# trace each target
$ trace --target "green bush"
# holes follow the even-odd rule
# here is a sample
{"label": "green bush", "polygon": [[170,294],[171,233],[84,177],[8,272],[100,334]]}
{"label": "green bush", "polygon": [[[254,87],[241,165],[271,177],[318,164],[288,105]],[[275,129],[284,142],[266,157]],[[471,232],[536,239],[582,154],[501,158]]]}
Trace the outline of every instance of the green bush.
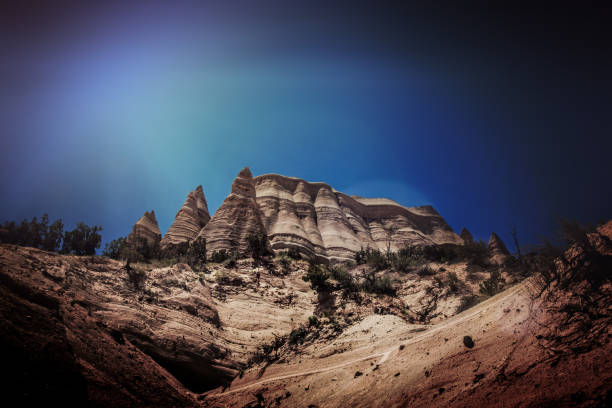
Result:
{"label": "green bush", "polygon": [[67,254],[84,255],[95,255],[96,249],[100,247],[101,240],[101,236],[98,232],[102,230],[102,226],[95,226],[91,227],[81,222],[79,222],[74,230],[64,232],[63,242],[62,244],[61,253]]}
{"label": "green bush", "polygon": [[312,289],[318,292],[327,292],[331,290],[331,286],[329,280],[330,275],[325,265],[313,263],[310,263],[309,268],[306,275],[302,277],[303,281],[310,282],[311,289]]}
{"label": "green bush", "polygon": [[47,213],[42,215],[40,223],[35,216],[31,221],[23,220],[19,225],[12,221],[3,223],[0,227],[0,242],[37,248],[47,251],[54,252],[58,252],[61,246],[62,240],[64,236],[63,228],[64,226],[60,218],[49,225],[49,221]]}
{"label": "green bush", "polygon": [[293,247],[289,248],[286,255],[295,260],[297,260],[301,259],[301,255],[299,250],[297,248]]}
{"label": "green bush", "polygon": [[248,252],[254,260],[259,260],[266,256],[272,255],[272,252],[269,247],[268,237],[264,232],[259,234],[251,234],[247,236],[247,242]]}
{"label": "green bush", "polygon": [[103,252],[102,250],[102,255],[117,260],[121,259],[127,245],[126,237],[121,237],[106,243]]}
{"label": "green bush", "polygon": [[308,325],[312,327],[312,326],[317,327],[318,327],[319,323],[318,318],[315,316],[313,315],[308,318]]}
{"label": "green bush", "polygon": [[210,261],[217,263],[221,263],[228,259],[229,257],[229,253],[224,249],[222,249],[218,251],[213,251],[211,254]]}
{"label": "green bush", "polygon": [[479,284],[479,292],[487,296],[492,296],[502,291],[503,289],[504,280],[501,276],[500,272],[498,270],[494,270],[490,272],[490,277]]}
{"label": "green bush", "polygon": [[446,282],[448,286],[450,291],[454,293],[458,292],[461,288],[462,284],[455,272],[449,272],[447,275],[447,282]]}
{"label": "green bush", "polygon": [[417,270],[417,274],[420,276],[432,276],[436,274],[436,272],[432,267],[428,265],[424,265]]}

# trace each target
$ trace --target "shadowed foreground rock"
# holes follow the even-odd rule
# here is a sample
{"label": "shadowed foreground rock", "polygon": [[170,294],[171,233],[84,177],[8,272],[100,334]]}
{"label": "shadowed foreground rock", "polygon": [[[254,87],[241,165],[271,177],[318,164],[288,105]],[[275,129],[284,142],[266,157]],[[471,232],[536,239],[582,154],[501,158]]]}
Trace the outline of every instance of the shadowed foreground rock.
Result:
{"label": "shadowed foreground rock", "polygon": [[51,402],[66,406],[87,406],[86,399],[94,406],[198,406],[190,391],[200,392],[222,385],[235,375],[234,364],[217,345],[214,339],[219,331],[219,318],[208,289],[186,265],[155,269],[146,274],[133,268],[129,273],[120,262],[100,257],[78,257],[57,255],[38,250],[2,244],[0,248],[0,313],[3,323],[0,327],[2,367],[10,372],[10,382],[3,397],[28,407],[42,401],[46,405]]}

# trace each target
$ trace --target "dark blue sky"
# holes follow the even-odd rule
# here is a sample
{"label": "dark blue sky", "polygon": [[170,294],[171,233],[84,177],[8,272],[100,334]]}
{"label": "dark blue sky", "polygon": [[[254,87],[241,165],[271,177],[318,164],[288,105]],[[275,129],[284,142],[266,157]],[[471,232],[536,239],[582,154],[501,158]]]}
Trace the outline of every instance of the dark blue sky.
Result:
{"label": "dark blue sky", "polygon": [[272,172],[327,183],[348,194],[389,197],[405,205],[433,204],[457,232],[464,225],[483,240],[494,230],[510,245],[510,229],[516,224],[522,242],[533,243],[553,232],[555,217],[592,221],[612,216],[611,162],[612,140],[612,63],[609,9],[494,9],[472,6],[422,6],[351,2],[351,7],[281,2],[178,2],[181,6],[124,4],[98,6],[43,2],[36,6],[12,5],[0,10],[0,171],[0,219],[22,219],[46,212],[70,225],[79,220],[104,226],[104,241],[126,234],[145,210],[155,209],[163,233],[168,228],[188,191],[202,184],[212,212],[223,202],[238,171],[247,164],[255,175]]}

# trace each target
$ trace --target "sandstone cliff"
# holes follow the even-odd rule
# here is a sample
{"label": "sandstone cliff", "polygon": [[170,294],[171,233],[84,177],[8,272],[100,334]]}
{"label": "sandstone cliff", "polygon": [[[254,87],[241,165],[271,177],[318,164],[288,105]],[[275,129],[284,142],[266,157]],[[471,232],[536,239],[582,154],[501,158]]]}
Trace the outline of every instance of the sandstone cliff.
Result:
{"label": "sandstone cliff", "polygon": [[194,239],[211,218],[209,214],[207,203],[204,195],[202,186],[201,185],[188,194],[185,202],[177,214],[173,223],[161,241],[162,249],[171,244],[176,244]]}
{"label": "sandstone cliff", "polygon": [[265,232],[259,208],[256,201],[256,193],[253,178],[249,169],[244,167],[233,182],[231,192],[210,220],[197,236],[205,238],[207,243],[207,250],[212,251],[223,249],[231,251],[236,250],[240,252],[245,252],[247,248],[246,239],[248,235]]}
{"label": "sandstone cliff", "polygon": [[463,241],[463,243],[467,244],[469,243],[473,243],[474,241],[472,234],[464,227],[463,227],[460,233],[460,236]]}
{"label": "sandstone cliff", "polygon": [[150,246],[160,242],[161,238],[161,233],[153,210],[150,212],[146,212],[133,227],[132,231],[127,238],[127,241],[131,243],[139,243],[139,240],[144,239]]}
{"label": "sandstone cliff", "polygon": [[458,244],[463,242],[452,230],[440,215],[431,206],[415,207],[405,207],[391,200],[385,199],[371,199],[349,196],[335,190],[325,183],[311,183],[300,179],[271,174],[254,177],[257,203],[261,211],[263,224],[274,249],[282,249],[292,247],[298,248],[304,253],[332,260],[346,260],[353,259],[354,253],[362,248],[370,248],[384,250],[389,246],[391,250],[397,250],[406,245],[422,245],[452,243]]}

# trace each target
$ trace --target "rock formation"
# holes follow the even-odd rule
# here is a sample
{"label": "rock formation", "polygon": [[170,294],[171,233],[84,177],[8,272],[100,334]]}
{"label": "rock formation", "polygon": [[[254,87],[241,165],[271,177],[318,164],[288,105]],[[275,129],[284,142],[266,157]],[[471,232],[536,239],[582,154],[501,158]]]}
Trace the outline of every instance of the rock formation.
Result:
{"label": "rock formation", "polygon": [[406,245],[423,245],[449,243],[458,244],[462,242],[438,213],[431,206],[415,207],[404,207],[391,200],[385,199],[370,199],[347,195],[335,190],[325,183],[311,183],[300,179],[271,174],[254,177],[257,202],[261,210],[263,223],[274,249],[285,249],[294,246],[309,255],[332,260],[346,260],[353,259],[354,253],[362,248],[397,250]]}
{"label": "rock formation", "polygon": [[491,262],[498,264],[502,264],[510,255],[510,253],[501,239],[495,232],[492,232],[488,243],[488,247],[490,255]]}
{"label": "rock formation", "polygon": [[260,210],[257,204],[254,180],[248,167],[244,167],[233,182],[231,192],[207,224],[198,234],[197,238],[202,237],[206,239],[208,252],[222,249],[233,251],[245,252],[247,248],[246,237],[251,234],[258,234],[266,232],[262,223]]}
{"label": "rock formation", "polygon": [[[459,244],[464,243],[432,206],[405,207],[389,199],[371,199],[347,195],[337,191],[327,184],[318,182],[312,183],[300,179],[271,174],[254,177],[246,166],[233,182],[231,193],[210,220],[201,187],[189,194],[174,223],[162,241],[162,247],[201,237],[206,238],[208,251],[222,250],[245,252],[247,246],[246,238],[249,234],[266,233],[274,250],[296,248],[306,255],[323,260],[352,260],[356,251],[368,248],[395,251],[407,245]],[[207,210],[199,212],[203,208]]]}
{"label": "rock formation", "polygon": [[463,227],[460,233],[460,236],[463,241],[464,244],[473,243],[474,241],[472,234],[464,227]]}
{"label": "rock formation", "polygon": [[160,242],[161,238],[161,233],[155,216],[155,212],[153,210],[150,212],[146,212],[133,227],[132,231],[127,238],[127,241],[138,245],[143,238],[149,245],[154,245]]}
{"label": "rock formation", "polygon": [[177,244],[194,239],[211,218],[209,214],[207,203],[204,195],[202,186],[201,185],[188,194],[185,202],[177,214],[173,223],[161,241],[162,249],[171,244]]}

